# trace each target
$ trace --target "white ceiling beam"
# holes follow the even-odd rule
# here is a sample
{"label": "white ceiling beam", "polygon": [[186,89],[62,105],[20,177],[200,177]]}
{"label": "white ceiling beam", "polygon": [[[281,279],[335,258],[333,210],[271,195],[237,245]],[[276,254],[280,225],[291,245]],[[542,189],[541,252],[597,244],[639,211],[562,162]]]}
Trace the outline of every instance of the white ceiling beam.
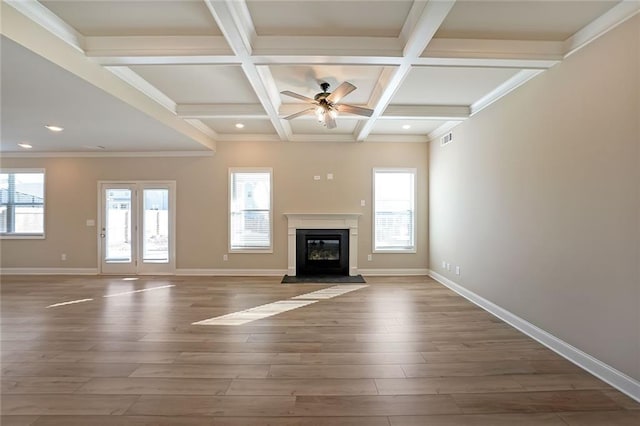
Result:
{"label": "white ceiling beam", "polygon": [[241,67],[260,102],[268,115],[271,122],[277,133],[282,140],[288,140],[291,134],[289,126],[285,127],[278,116],[279,102],[272,98],[275,85],[272,81],[268,81],[268,76],[255,65],[251,58],[252,50],[251,42],[255,37],[255,30],[247,19],[246,4],[238,5],[245,2],[238,0],[205,0],[205,3],[232,50],[241,61]]}
{"label": "white ceiling beam", "polygon": [[106,67],[106,69],[112,72],[112,73],[139,90],[149,97],[165,107],[168,111],[175,112],[176,110],[176,103],[169,97],[129,68],[127,67]]}
{"label": "white ceiling beam", "polygon": [[295,56],[299,55],[308,56],[324,56],[383,57],[402,57],[402,45],[398,38],[386,37],[350,37],[328,36],[261,36],[256,38],[253,48],[254,56]]}
{"label": "white ceiling beam", "polygon": [[414,66],[448,67],[469,68],[500,68],[523,69],[539,69],[543,70],[551,68],[560,62],[560,60],[517,59],[478,58],[466,58],[462,57],[458,58],[448,57],[443,58],[421,57],[412,62]]}
{"label": "white ceiling beam", "polygon": [[636,0],[623,0],[604,14],[600,16],[567,39],[564,43],[564,52],[565,57],[569,56],[595,39],[634,16],[640,12],[640,1]]}
{"label": "white ceiling beam", "polygon": [[434,66],[449,66],[536,69],[547,69],[562,61],[564,54],[564,47],[563,42],[547,41],[495,40],[463,39],[433,39],[429,44],[423,55],[415,60],[413,65]]}
{"label": "white ceiling beam", "polygon": [[85,41],[84,37],[73,28],[43,5],[35,0],[3,0],[3,2],[9,5],[27,17],[34,22],[41,26],[66,43],[79,51],[84,51],[84,45]]}
{"label": "white ceiling beam", "polygon": [[197,129],[177,116],[175,112],[122,79],[109,70],[87,59],[85,55],[74,46],[70,45],[68,41],[53,35],[50,31],[37,22],[19,12],[4,2],[1,2],[2,25],[0,30],[3,35],[98,88],[155,119],[176,131],[210,149],[215,151],[215,141],[206,134]]}
{"label": "white ceiling beam", "polygon": [[[92,36],[84,38],[85,54],[96,62],[108,66],[125,65],[196,64],[240,64],[243,59],[234,53],[223,36]],[[351,37],[299,37],[251,36],[255,41],[250,56],[255,65],[327,63],[362,65],[400,65],[406,61],[399,38]],[[444,39],[432,39],[423,56],[416,57],[411,61],[411,65],[438,66],[472,66],[526,68],[548,68],[561,60],[564,54],[564,43],[544,41]],[[237,36],[243,40],[250,36]]]}
{"label": "white ceiling beam", "polygon": [[382,114],[389,104],[392,98],[410,71],[412,63],[421,55],[450,11],[456,0],[439,1],[431,0],[426,3],[419,16],[415,19],[417,12],[410,14],[411,20],[406,21],[401,34],[407,41],[403,50],[404,61],[397,69],[377,101],[371,118],[363,125],[356,128],[356,141],[364,141],[372,130],[376,121]]}
{"label": "white ceiling beam", "polygon": [[105,66],[125,66],[148,65],[238,65],[242,62],[234,55],[208,56],[175,56],[162,55],[158,56],[98,56],[90,58],[93,62]]}
{"label": "white ceiling beam", "polygon": [[157,56],[160,52],[161,56],[199,56],[234,55],[224,37],[220,36],[99,36],[85,37],[85,52],[89,57],[108,56]]}
{"label": "white ceiling beam", "polygon": [[472,116],[522,85],[542,72],[544,70],[523,70],[518,73],[497,87],[489,93],[472,104],[469,110]]}
{"label": "white ceiling beam", "polygon": [[558,61],[563,59],[563,42],[551,41],[503,40],[463,39],[448,39],[436,38],[431,41],[421,57],[448,58],[505,59],[554,60]]}

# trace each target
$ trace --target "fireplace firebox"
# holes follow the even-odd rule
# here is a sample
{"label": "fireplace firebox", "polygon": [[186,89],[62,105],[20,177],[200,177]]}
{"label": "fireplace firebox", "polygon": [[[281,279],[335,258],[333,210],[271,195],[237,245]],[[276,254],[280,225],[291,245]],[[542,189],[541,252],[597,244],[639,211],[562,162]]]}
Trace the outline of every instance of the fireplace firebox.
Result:
{"label": "fireplace firebox", "polygon": [[296,275],[349,275],[349,230],[345,229],[296,229]]}

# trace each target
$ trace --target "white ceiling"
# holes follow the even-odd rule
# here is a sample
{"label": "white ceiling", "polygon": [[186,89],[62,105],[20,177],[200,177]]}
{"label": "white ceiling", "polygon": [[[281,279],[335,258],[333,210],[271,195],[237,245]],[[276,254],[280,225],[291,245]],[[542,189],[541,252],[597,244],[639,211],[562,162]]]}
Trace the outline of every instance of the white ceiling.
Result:
{"label": "white ceiling", "polygon": [[[601,34],[639,12],[639,0],[571,1],[509,0],[505,1],[343,0],[205,0],[67,1],[3,0],[2,5],[2,153],[22,152],[18,142],[33,144],[32,152],[213,151],[216,142],[241,140],[366,142],[371,141],[428,141],[559,62]],[[286,89],[312,98],[320,90],[319,83],[328,81],[333,89],[346,80],[358,87],[342,101],[374,110],[371,118],[340,114],[337,129],[327,130],[308,115],[290,121],[280,118],[305,109],[304,102],[279,94]],[[55,136],[42,126],[55,121],[66,129]]]}

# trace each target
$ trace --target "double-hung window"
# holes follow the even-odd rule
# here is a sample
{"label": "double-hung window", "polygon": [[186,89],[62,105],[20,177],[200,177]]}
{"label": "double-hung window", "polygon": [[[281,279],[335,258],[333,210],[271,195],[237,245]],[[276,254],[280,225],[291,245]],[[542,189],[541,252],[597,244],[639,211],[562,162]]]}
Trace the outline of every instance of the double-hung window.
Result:
{"label": "double-hung window", "polygon": [[272,170],[268,168],[253,169],[243,168],[233,168],[229,170],[230,193],[230,252],[272,252]]}
{"label": "double-hung window", "polygon": [[408,252],[412,253],[416,252],[415,241],[415,187],[416,169],[391,169],[375,168],[374,174],[374,252]]}
{"label": "double-hung window", "polygon": [[44,205],[45,197],[44,170],[5,169],[0,171],[0,236],[11,238],[44,238]]}

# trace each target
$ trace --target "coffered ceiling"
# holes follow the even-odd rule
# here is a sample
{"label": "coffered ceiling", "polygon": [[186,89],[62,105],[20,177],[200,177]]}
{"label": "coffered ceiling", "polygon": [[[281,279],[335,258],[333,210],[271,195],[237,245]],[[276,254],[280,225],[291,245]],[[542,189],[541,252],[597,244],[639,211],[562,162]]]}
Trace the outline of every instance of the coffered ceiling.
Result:
{"label": "coffered ceiling", "polygon": [[[4,0],[2,4],[2,153],[22,151],[17,144],[25,141],[33,146],[31,152],[121,152],[214,151],[217,141],[261,140],[290,142],[321,141],[359,142],[402,141],[425,142],[436,137],[530,79],[552,67],[595,38],[639,12],[639,0],[565,1],[333,0],[158,0],[114,1]],[[345,80],[358,87],[342,101],[374,110],[370,118],[340,112],[335,129],[326,129],[311,114],[288,121],[282,118],[306,108],[306,103],[279,93],[286,90],[313,98],[325,81],[335,88]],[[59,123],[66,131],[52,136],[42,125]]]}

